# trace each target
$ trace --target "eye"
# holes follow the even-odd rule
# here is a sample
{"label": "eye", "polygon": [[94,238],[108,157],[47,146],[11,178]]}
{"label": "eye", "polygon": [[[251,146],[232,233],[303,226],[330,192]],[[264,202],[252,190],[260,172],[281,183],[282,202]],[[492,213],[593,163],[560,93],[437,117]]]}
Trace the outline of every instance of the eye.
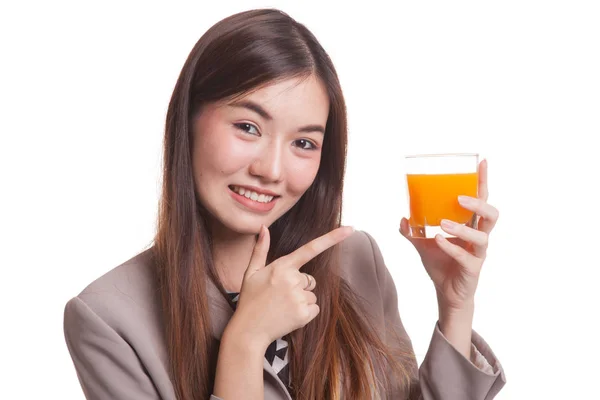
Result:
{"label": "eye", "polygon": [[[296,146],[299,147],[304,150],[317,150],[318,147],[312,142],[308,140],[304,139],[299,139],[294,142],[300,145]],[[308,146],[308,147],[305,146],[309,145]]]}
{"label": "eye", "polygon": [[238,129],[250,134],[255,135],[260,135],[258,129],[255,125],[248,123],[234,123],[233,125]]}

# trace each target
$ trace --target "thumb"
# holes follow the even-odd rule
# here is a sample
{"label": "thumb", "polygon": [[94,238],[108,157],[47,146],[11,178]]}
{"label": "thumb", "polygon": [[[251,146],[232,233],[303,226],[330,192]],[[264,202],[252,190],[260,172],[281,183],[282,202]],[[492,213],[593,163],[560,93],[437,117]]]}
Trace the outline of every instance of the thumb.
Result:
{"label": "thumb", "polygon": [[247,269],[244,276],[244,280],[251,276],[256,272],[261,269],[265,267],[266,262],[269,249],[270,245],[270,237],[268,229],[263,225],[261,223],[261,226],[257,242],[256,243]]}
{"label": "thumb", "polygon": [[402,217],[399,232],[414,245],[419,238],[426,238],[424,228],[420,227],[410,227],[409,220],[404,217]]}
{"label": "thumb", "polygon": [[408,238],[410,235],[410,230],[408,221],[404,216],[401,220],[400,228],[399,230],[400,232],[403,236]]}

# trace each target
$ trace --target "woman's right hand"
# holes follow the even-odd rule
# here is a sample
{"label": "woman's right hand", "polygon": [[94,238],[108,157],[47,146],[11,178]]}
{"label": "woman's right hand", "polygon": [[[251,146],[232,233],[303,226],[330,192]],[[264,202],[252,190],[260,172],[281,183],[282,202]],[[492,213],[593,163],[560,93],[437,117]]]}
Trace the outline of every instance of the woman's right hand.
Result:
{"label": "woman's right hand", "polygon": [[266,349],[271,342],[307,324],[319,314],[316,295],[312,291],[316,285],[315,278],[299,271],[305,264],[321,253],[350,236],[354,231],[352,227],[341,227],[313,240],[291,253],[276,260],[269,265],[265,265],[270,243],[269,230],[262,224],[261,229],[247,269],[244,275],[239,298],[235,313],[227,327],[236,331],[236,335],[240,334]]}

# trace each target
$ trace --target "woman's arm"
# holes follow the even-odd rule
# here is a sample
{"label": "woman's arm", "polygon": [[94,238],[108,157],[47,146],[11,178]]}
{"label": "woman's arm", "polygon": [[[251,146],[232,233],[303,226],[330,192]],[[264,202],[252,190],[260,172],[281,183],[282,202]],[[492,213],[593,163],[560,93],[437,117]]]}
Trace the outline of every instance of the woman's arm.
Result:
{"label": "woman's arm", "polygon": [[67,303],[64,313],[64,330],[66,342],[85,396],[89,400],[159,400],[160,398],[150,377],[145,373],[144,368],[134,351],[128,343],[78,297],[74,297]]}
{"label": "woman's arm", "polygon": [[450,343],[464,356],[468,359],[471,359],[472,336],[471,336],[474,312],[474,302],[471,302],[460,310],[455,310],[448,307],[439,306],[444,303],[438,297],[439,321],[439,326],[441,331]]}
{"label": "woman's arm", "polygon": [[238,400],[251,399],[262,399],[264,395],[263,366],[265,353],[267,347],[246,335],[242,329],[237,329],[236,319],[235,315],[230,321],[223,333],[220,346],[213,394],[218,399],[234,399]]}
{"label": "woman's arm", "polygon": [[[470,337],[471,355],[469,359],[445,337],[440,328],[440,324],[436,323],[428,351],[418,371],[418,382],[413,382],[415,389],[410,400],[492,400],[506,382],[503,370],[499,362],[485,341],[474,331],[469,328],[467,336],[461,329],[465,327],[461,325],[454,325],[459,329],[456,343],[460,346],[466,337]],[[383,311],[386,328],[391,328],[404,343],[411,343],[409,338],[404,328],[399,314],[397,292],[393,279],[385,264],[380,250],[376,242],[369,234],[365,232],[372,248],[375,261],[375,266],[384,307]],[[479,354],[492,366],[489,368],[476,366],[476,358]],[[390,398],[400,398],[393,393]]]}

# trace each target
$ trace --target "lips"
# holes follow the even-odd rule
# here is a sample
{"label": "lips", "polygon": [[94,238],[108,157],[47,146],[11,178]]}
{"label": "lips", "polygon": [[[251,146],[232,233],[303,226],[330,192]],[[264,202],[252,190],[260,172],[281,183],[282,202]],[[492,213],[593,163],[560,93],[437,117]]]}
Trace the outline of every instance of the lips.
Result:
{"label": "lips", "polygon": [[[275,197],[267,196],[263,194],[259,195],[262,201],[257,201],[235,192],[230,186],[229,191],[233,199],[235,200],[246,209],[251,211],[260,213],[264,213],[268,212],[274,208],[277,201],[280,196]],[[272,197],[268,202],[264,202],[265,198],[269,199],[267,198]],[[255,197],[258,195],[255,193],[251,196]]]}
{"label": "lips", "polygon": [[267,196],[279,197],[281,196],[272,191],[253,186],[237,185],[228,185],[231,190],[237,191],[236,188],[241,188],[245,190],[243,191],[248,191],[257,193],[257,195],[262,195],[260,194]]}

